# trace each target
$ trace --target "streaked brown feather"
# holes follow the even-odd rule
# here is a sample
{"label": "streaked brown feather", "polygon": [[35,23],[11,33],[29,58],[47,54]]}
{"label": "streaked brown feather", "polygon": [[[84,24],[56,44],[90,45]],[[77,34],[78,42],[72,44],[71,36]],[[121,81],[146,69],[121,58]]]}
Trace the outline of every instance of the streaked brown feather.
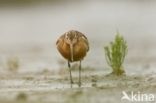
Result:
{"label": "streaked brown feather", "polygon": [[[87,37],[80,32],[78,31],[70,30],[72,31],[67,32],[60,37],[57,41],[56,43],[57,47],[58,50],[63,57],[68,60],[71,61],[70,48],[69,44],[68,44],[64,41],[65,39],[65,35],[71,34],[69,36],[72,34],[72,36],[74,36],[76,35],[78,39],[77,43],[74,45],[73,46],[73,54],[74,52],[73,57],[74,61],[78,61],[83,59],[86,55],[86,54],[89,50],[89,43]],[[72,39],[74,37],[71,37],[71,38]]]}

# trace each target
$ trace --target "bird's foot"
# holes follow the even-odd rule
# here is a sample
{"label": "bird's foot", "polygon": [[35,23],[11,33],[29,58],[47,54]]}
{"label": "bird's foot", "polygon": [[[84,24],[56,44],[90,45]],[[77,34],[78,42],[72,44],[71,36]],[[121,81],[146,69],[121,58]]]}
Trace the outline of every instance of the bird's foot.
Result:
{"label": "bird's foot", "polygon": [[71,80],[71,84],[74,84],[74,82],[75,81]]}
{"label": "bird's foot", "polygon": [[79,81],[78,86],[81,87],[81,82],[80,83]]}
{"label": "bird's foot", "polygon": [[72,82],[71,80],[71,84],[74,84],[73,80]]}
{"label": "bird's foot", "polygon": [[74,82],[72,80],[71,83],[71,89],[73,86]]}

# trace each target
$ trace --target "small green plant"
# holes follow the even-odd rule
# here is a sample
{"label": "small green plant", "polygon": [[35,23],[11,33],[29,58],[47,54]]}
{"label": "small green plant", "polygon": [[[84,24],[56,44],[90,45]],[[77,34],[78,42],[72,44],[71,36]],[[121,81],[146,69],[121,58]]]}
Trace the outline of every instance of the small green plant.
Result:
{"label": "small green plant", "polygon": [[127,44],[123,37],[123,35],[122,37],[118,31],[117,34],[115,38],[114,42],[110,42],[110,44],[108,46],[104,47],[105,53],[105,57],[108,64],[113,70],[112,74],[119,75],[121,75],[125,73],[123,66],[123,63],[126,55],[128,51]]}
{"label": "small green plant", "polygon": [[28,95],[26,93],[22,92],[18,94],[17,95],[16,100],[19,101],[23,101],[20,103],[24,103],[24,100],[25,102],[28,98]]}
{"label": "small green plant", "polygon": [[9,71],[13,72],[17,72],[19,68],[20,63],[19,65],[19,59],[16,57],[10,57],[7,61],[7,67]]}

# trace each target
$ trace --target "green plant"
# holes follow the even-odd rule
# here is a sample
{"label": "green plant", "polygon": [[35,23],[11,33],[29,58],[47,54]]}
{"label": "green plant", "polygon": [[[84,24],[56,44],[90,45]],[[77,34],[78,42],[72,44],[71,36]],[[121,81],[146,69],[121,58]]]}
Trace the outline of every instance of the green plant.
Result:
{"label": "green plant", "polygon": [[108,64],[113,70],[112,74],[119,75],[121,75],[125,73],[123,66],[123,63],[126,55],[128,51],[127,44],[123,37],[124,36],[121,36],[119,32],[117,32],[114,42],[110,42],[110,44],[108,46],[104,47],[105,53],[105,57]]}
{"label": "green plant", "polygon": [[28,98],[28,95],[26,93],[22,92],[20,93],[18,93],[16,99],[18,101],[23,101],[20,103],[24,103],[24,100],[25,102]]}
{"label": "green plant", "polygon": [[7,61],[7,67],[9,71],[13,72],[17,72],[19,68],[19,64],[20,66],[19,62],[19,58],[17,57],[10,57]]}

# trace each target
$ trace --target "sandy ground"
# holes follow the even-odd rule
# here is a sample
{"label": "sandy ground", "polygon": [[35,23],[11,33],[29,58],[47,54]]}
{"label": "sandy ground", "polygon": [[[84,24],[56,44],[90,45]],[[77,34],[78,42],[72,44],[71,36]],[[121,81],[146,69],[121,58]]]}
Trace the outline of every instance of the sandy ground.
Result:
{"label": "sandy ground", "polygon": [[[156,93],[156,79],[154,75],[139,76],[134,75],[124,76],[119,77],[110,75],[104,74],[103,70],[99,70],[99,74],[96,69],[85,68],[85,70],[83,70],[82,79],[83,84],[81,88],[78,88],[77,82],[75,81],[78,81],[77,74],[75,70],[73,71],[75,84],[74,83],[73,88],[70,88],[70,85],[68,76],[68,72],[66,70],[62,70],[60,74],[56,74],[52,72],[48,71],[44,71],[40,73],[29,73],[17,74],[19,73],[4,74],[0,76],[0,99],[1,103],[55,103],[81,103],[79,102],[86,103],[131,103],[126,100],[122,101],[121,98],[123,96],[122,91],[127,91],[125,92],[130,93],[131,91],[143,93],[151,93],[155,95]],[[97,72],[97,74],[94,73]]]}

